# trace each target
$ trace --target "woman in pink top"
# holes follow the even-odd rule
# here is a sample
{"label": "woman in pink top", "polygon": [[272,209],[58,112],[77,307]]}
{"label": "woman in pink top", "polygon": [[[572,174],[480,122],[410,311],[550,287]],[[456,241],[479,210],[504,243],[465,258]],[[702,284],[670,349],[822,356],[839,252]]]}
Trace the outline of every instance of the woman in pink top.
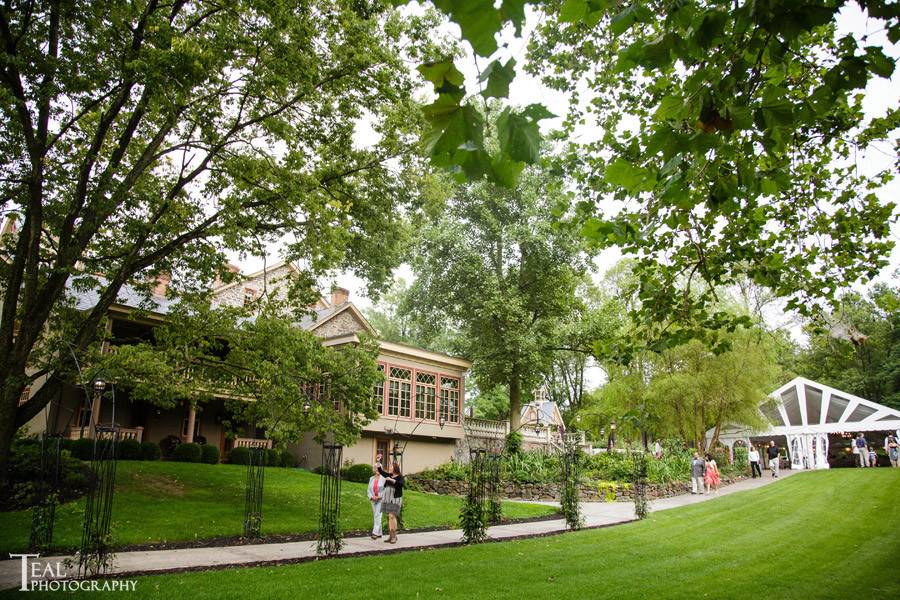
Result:
{"label": "woman in pink top", "polygon": [[706,470],[704,478],[704,482],[706,486],[706,492],[708,495],[710,490],[713,486],[717,494],[719,490],[720,480],[720,476],[716,462],[711,454],[706,454]]}

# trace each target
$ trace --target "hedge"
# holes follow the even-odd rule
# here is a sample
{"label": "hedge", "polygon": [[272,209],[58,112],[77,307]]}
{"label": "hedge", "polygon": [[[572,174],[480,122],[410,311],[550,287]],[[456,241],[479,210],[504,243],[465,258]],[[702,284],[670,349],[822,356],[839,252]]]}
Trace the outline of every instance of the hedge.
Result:
{"label": "hedge", "polygon": [[147,441],[140,444],[140,452],[141,460],[150,461],[155,461],[160,459],[161,455],[161,451],[160,446],[156,443]]}
{"label": "hedge", "polygon": [[281,454],[281,461],[280,466],[292,468],[297,465],[297,460],[295,456],[287,450],[283,450]]}
{"label": "hedge", "polygon": [[201,462],[208,464],[218,464],[220,454],[218,447],[207,444],[200,445],[201,451]]}
{"label": "hedge", "polygon": [[361,462],[360,464],[355,464],[341,469],[341,478],[349,481],[361,483],[367,483],[372,475],[372,466]]}
{"label": "hedge", "polygon": [[175,447],[173,453],[173,459],[180,462],[200,462],[202,455],[201,446],[193,443],[182,443]]}
{"label": "hedge", "polygon": [[134,439],[124,439],[118,443],[118,458],[121,460],[141,460],[141,443]]}
{"label": "hedge", "polygon": [[249,448],[243,447],[235,447],[228,454],[228,463],[246,465],[250,463],[250,452]]}

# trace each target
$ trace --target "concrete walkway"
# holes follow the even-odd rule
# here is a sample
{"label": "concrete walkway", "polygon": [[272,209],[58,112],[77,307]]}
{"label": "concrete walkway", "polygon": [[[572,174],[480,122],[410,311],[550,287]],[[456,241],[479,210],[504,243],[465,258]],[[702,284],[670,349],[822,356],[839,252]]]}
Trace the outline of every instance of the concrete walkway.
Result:
{"label": "concrete walkway", "polygon": [[[106,576],[119,578],[134,573],[157,573],[248,565],[299,562],[315,558],[315,542],[302,541],[298,542],[165,550],[124,552],[116,554],[114,564]],[[347,538],[339,555],[360,555],[402,550],[459,545],[462,540],[462,531],[457,529],[427,532],[400,534],[396,544],[388,544],[381,540],[372,540],[368,537]],[[625,523],[634,519],[633,504],[629,502],[616,502],[610,503],[586,502],[581,505],[586,529]],[[685,495],[651,501],[651,511],[660,511],[706,501],[717,497],[760,487],[777,481],[766,474],[763,478],[744,480],[721,489],[718,494],[702,495]],[[565,520],[559,519],[526,523],[493,526],[488,529],[488,536],[494,540],[541,536],[565,531]],[[19,587],[21,579],[21,558],[0,561],[0,589]],[[43,565],[65,561],[66,557],[40,557],[39,562]],[[783,471],[781,479],[791,475],[792,471]]]}

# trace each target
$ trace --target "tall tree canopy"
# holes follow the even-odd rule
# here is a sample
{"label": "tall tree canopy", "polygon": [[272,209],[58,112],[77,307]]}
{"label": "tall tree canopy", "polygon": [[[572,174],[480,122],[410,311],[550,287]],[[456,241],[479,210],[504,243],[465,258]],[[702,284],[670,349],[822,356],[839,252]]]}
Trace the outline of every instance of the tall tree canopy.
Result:
{"label": "tall tree canopy", "polygon": [[[840,310],[828,315],[829,325],[810,323],[806,329],[810,341],[789,365],[799,374],[885,405],[900,408],[900,287],[881,284],[874,287],[865,297],[858,294],[845,294],[842,298]],[[846,335],[851,329],[855,332],[852,336]]]}
{"label": "tall tree canopy", "polygon": [[[900,7],[885,0],[816,0],[800,3],[790,0],[710,0],[610,2],[603,0],[552,0],[528,3],[541,13],[536,34],[531,36],[526,70],[572,98],[563,138],[577,132],[588,142],[572,141],[561,162],[585,196],[575,219],[586,237],[601,246],[617,246],[638,257],[642,303],[638,314],[648,338],[671,336],[679,343],[733,321],[736,316],[717,309],[716,290],[746,276],[789,300],[789,307],[808,313],[833,300],[837,289],[878,273],[892,244],[888,234],[894,204],[879,200],[876,193],[896,174],[897,162],[874,174],[858,168],[857,159],[873,147],[890,156],[900,121],[900,109],[893,107],[869,120],[861,108],[868,81],[892,77],[896,60],[884,53],[885,42],[900,41]],[[505,142],[493,149],[485,140],[485,122],[464,92],[464,78],[449,60],[421,67],[439,96],[425,113],[433,128],[426,138],[433,162],[471,180],[486,176],[501,185],[514,186],[516,169],[540,159],[538,121],[549,114],[539,105],[507,109],[499,135]],[[526,13],[524,0],[506,0],[496,5],[479,0],[433,0],[457,24],[477,55],[492,58],[479,77],[483,97],[508,97],[517,60],[501,60],[496,35],[509,25],[520,36]],[[862,9],[871,35],[837,35],[836,22],[844,7]],[[704,281],[697,294],[688,293],[697,281]]]}
{"label": "tall tree canopy", "polygon": [[[224,250],[251,251],[277,237],[287,236],[286,255],[308,269],[298,288],[308,292],[312,276],[337,267],[349,269],[378,285],[396,264],[403,235],[403,213],[411,198],[400,172],[412,166],[420,112],[410,99],[415,84],[406,65],[409,60],[429,60],[435,53],[430,17],[405,19],[377,2],[350,0],[283,1],[71,2],[23,0],[0,6],[0,111],[0,212],[18,217],[18,231],[4,237],[0,273],[0,472],[15,429],[39,412],[62,382],[73,379],[72,358],[95,341],[106,311],[126,282],[150,289],[149,278],[171,272],[177,287],[208,286],[224,263]],[[354,143],[355,123],[365,116],[379,139],[364,149]],[[97,304],[83,313],[70,310],[72,289],[95,291]],[[50,380],[21,407],[17,404],[24,387],[45,374]],[[46,351],[48,331],[55,335],[50,353]]]}
{"label": "tall tree canopy", "polygon": [[473,360],[473,373],[483,391],[506,384],[510,400],[510,418],[514,430],[520,426],[522,397],[538,384],[548,367],[559,342],[560,326],[579,305],[574,293],[589,262],[575,230],[552,223],[552,212],[566,206],[568,199],[560,180],[541,170],[528,170],[513,191],[484,182],[459,186],[449,200],[444,214],[420,229],[411,264],[417,277],[410,289],[408,308],[418,314],[419,323],[430,323],[445,319],[459,332],[457,349]]}

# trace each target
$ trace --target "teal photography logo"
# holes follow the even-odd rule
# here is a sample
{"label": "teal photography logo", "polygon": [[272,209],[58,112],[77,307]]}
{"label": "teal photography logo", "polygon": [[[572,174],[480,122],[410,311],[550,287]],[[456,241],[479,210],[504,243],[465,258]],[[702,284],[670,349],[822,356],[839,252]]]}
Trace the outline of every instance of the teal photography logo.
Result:
{"label": "teal photography logo", "polygon": [[14,554],[10,553],[8,558],[13,559],[18,558],[21,562],[21,579],[19,591],[62,592],[135,592],[137,580],[132,579],[79,579],[74,576],[72,566],[68,561],[40,560],[40,554]]}

